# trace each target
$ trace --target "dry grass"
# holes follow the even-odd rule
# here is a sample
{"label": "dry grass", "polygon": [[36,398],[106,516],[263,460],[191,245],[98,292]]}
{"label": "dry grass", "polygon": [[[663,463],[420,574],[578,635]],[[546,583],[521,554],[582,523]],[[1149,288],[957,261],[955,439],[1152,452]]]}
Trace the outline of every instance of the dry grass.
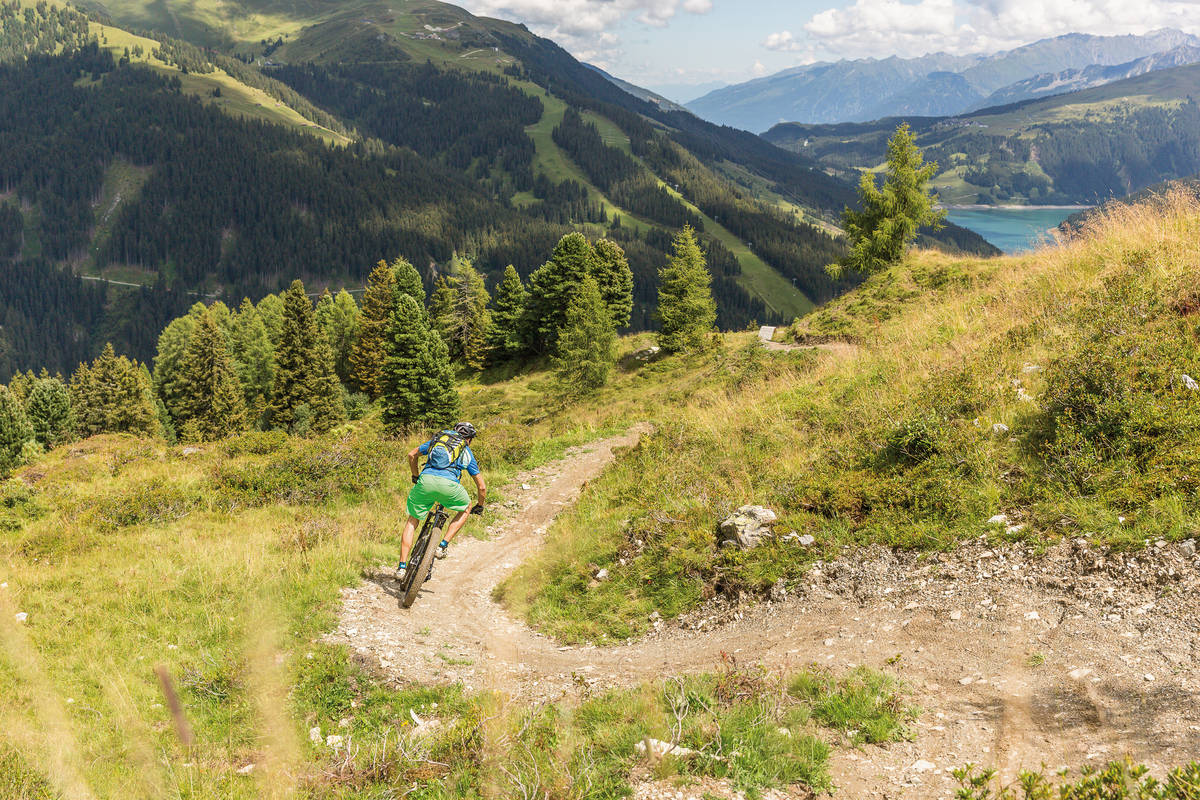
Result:
{"label": "dry grass", "polygon": [[[353,666],[347,653],[317,643],[334,618],[341,587],[358,583],[362,569],[393,557],[405,443],[381,444],[372,419],[321,442],[249,440],[216,444],[191,457],[161,443],[106,436],[57,449],[0,487],[0,648],[0,763],[45,779],[18,778],[20,796],[254,798],[300,790],[314,797],[386,796],[387,787],[425,780],[424,797],[508,796],[534,765],[556,792],[583,768],[598,782],[628,767],[624,750],[602,751],[604,725],[588,730],[579,715],[622,720],[622,737],[646,734],[632,725],[655,688],[580,709],[513,709],[453,689],[381,688]],[[1200,298],[1193,284],[1200,248],[1200,204],[1176,193],[1147,206],[1114,209],[1066,245],[1017,258],[967,259],[928,253],[799,323],[796,335],[851,338],[860,345],[850,353],[763,353],[748,335],[729,335],[704,354],[627,363],[599,393],[571,407],[556,399],[548,373],[486,374],[464,385],[464,404],[484,431],[478,450],[493,485],[591,438],[649,420],[657,430],[591,485],[549,533],[549,545],[504,587],[503,598],[537,624],[568,638],[596,640],[637,634],[651,612],[679,614],[717,591],[756,590],[802,571],[809,560],[861,542],[939,548],[985,531],[978,520],[997,507],[1030,516],[1032,537],[1061,535],[1038,522],[1067,500],[1099,519],[1107,507],[1084,497],[1036,496],[996,478],[1001,468],[1037,469],[1039,457],[985,433],[993,422],[1031,427],[1035,409],[1014,392],[1013,378],[1037,400],[1054,383],[1053,367],[1078,347],[1082,322],[1112,279],[1134,277],[1192,331]],[[813,532],[819,544],[801,555],[778,544],[747,554],[716,554],[712,527],[724,512],[745,502],[766,502],[781,511],[781,529]],[[1135,540],[1197,527],[1193,499],[1180,495],[1152,502],[1123,529],[1077,515],[1099,538]],[[930,409],[942,414],[934,432],[951,456],[922,466],[878,464],[900,423],[921,424]],[[173,678],[197,742],[185,751],[154,672],[161,664]],[[332,734],[345,717],[355,750],[337,753],[307,741],[311,725]],[[768,754],[780,743],[743,725],[752,715],[728,717],[729,730]],[[401,724],[411,712],[443,720],[442,734],[417,738]],[[944,510],[894,505],[956,494],[958,506]],[[861,495],[880,505],[851,514],[848,502]],[[770,759],[745,764],[745,776],[764,776]],[[624,356],[650,343],[644,335],[623,341]],[[589,586],[596,566],[608,566],[612,581]],[[231,492],[230,476],[262,478]],[[955,472],[959,455],[976,471]]]}
{"label": "dry grass", "polygon": [[[938,549],[966,538],[995,532],[983,522],[1001,510],[1027,523],[1022,536],[1037,538],[1087,534],[1122,547],[1153,538],[1174,538],[1200,527],[1187,487],[1119,501],[1139,507],[1122,510],[1111,496],[1075,494],[1054,484],[1052,466],[1033,440],[1043,420],[1039,401],[1064,360],[1088,338],[1113,280],[1123,277],[1161,294],[1176,295],[1193,279],[1200,248],[1200,202],[1179,190],[1140,206],[1121,206],[1095,218],[1070,241],[1023,256],[983,259],[920,251],[894,270],[796,323],[792,332],[799,341],[850,340],[859,346],[849,354],[816,353],[803,364],[792,354],[773,354],[744,381],[747,357],[728,336],[729,349],[692,368],[704,377],[677,403],[645,402],[643,415],[659,423],[659,432],[593,486],[580,503],[551,530],[549,545],[503,584],[497,596],[546,631],[574,640],[620,639],[646,629],[649,612],[679,613],[717,592],[763,591],[777,580],[796,577],[811,560],[866,543]],[[744,554],[716,552],[714,532],[718,519],[744,503],[765,503],[781,514],[780,530],[813,534],[819,545],[809,550],[777,545]],[[907,435],[934,437],[933,457],[916,464],[895,464],[888,455],[892,440]],[[595,568],[608,567],[612,581],[588,588]],[[991,436],[995,422],[1010,427],[1012,436]],[[1187,308],[1187,296],[1165,302]],[[1139,521],[1120,527],[1119,514]],[[1182,362],[1180,372],[1200,370]]]}

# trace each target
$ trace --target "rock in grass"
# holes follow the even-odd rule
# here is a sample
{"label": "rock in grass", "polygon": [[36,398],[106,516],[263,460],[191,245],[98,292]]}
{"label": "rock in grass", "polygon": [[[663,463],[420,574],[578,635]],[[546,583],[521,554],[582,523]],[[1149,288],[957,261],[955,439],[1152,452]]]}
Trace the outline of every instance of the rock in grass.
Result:
{"label": "rock in grass", "polygon": [[1007,526],[1009,523],[1009,517],[1005,514],[1001,513],[993,516],[987,520],[987,524],[992,525],[1000,525]]}
{"label": "rock in grass", "polygon": [[997,422],[992,425],[991,430],[994,436],[1002,436],[1009,433],[1010,429],[1006,424]]}
{"label": "rock in grass", "polygon": [[739,508],[731,515],[722,521],[719,526],[718,542],[720,546],[733,546],[742,549],[753,549],[772,536],[771,526],[777,521],[777,515],[770,509],[756,505],[747,505]]}
{"label": "rock in grass", "polygon": [[601,582],[609,580],[609,572],[606,568],[602,568],[596,572],[595,577],[596,580]]}
{"label": "rock in grass", "polygon": [[698,754],[695,750],[648,737],[634,744],[635,751],[640,755],[649,755],[658,760],[666,755],[684,757]]}
{"label": "rock in grass", "polygon": [[1190,376],[1186,374],[1182,374],[1179,379],[1179,382],[1186,390],[1193,391],[1200,389],[1200,384]]}

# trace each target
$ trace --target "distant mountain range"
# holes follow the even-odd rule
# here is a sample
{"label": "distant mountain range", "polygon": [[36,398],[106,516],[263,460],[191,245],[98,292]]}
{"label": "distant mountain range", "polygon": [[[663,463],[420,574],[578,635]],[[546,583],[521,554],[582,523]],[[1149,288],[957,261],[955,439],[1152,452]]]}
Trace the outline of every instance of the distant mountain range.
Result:
{"label": "distant mountain range", "polygon": [[[767,141],[818,160],[830,173],[850,178],[883,164],[887,140],[901,121],[909,122],[926,159],[939,165],[933,182],[943,202],[954,204],[1097,204],[1158,184],[1200,172],[1200,63],[1152,70],[1098,86],[1011,103],[949,117],[910,116],[834,124],[783,123],[762,134]],[[1063,75],[1059,87],[1105,78],[1108,71]]]}
{"label": "distant mountain range", "polygon": [[951,116],[989,107],[1093,87],[1157,70],[1200,61],[1200,38],[1170,28],[1139,36],[1100,36],[1069,34],[991,55],[955,56],[941,53],[915,58],[865,59],[818,63],[786,70],[770,76],[718,89],[685,105],[697,115],[717,123],[759,132],[785,121],[816,123],[858,122],[898,116]]}

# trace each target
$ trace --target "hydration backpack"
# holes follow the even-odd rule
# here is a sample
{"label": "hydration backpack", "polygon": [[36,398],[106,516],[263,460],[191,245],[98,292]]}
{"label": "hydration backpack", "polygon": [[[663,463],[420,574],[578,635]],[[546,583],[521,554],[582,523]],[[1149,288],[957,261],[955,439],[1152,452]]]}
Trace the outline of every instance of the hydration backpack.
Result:
{"label": "hydration backpack", "polygon": [[443,431],[435,440],[428,452],[425,467],[440,470],[449,469],[458,459],[466,445],[464,437],[453,431]]}

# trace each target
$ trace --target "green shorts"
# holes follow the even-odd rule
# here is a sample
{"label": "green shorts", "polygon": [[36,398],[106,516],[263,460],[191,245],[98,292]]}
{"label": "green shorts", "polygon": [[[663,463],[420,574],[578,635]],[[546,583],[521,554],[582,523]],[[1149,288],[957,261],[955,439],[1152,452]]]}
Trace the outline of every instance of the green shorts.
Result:
{"label": "green shorts", "polygon": [[407,500],[407,512],[411,517],[421,520],[427,515],[435,504],[439,503],[449,511],[459,512],[468,510],[471,504],[470,498],[465,488],[459,483],[443,477],[422,475],[410,491]]}

